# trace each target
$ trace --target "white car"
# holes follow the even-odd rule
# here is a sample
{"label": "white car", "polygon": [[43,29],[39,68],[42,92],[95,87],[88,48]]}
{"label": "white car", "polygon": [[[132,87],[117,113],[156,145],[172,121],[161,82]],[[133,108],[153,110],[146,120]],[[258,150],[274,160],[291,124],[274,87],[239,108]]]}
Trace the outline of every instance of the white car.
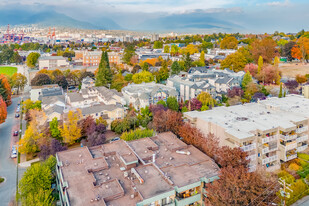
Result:
{"label": "white car", "polygon": [[17,147],[18,146],[14,145],[13,144],[11,154],[11,158],[16,158],[17,156]]}

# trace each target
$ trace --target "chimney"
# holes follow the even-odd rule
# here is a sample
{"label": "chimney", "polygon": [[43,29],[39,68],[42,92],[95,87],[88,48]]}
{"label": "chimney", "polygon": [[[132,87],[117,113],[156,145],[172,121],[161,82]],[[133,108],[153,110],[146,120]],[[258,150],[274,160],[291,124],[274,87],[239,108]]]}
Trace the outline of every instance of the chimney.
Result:
{"label": "chimney", "polygon": [[155,163],[156,156],[155,152],[152,157],[153,157],[153,163]]}

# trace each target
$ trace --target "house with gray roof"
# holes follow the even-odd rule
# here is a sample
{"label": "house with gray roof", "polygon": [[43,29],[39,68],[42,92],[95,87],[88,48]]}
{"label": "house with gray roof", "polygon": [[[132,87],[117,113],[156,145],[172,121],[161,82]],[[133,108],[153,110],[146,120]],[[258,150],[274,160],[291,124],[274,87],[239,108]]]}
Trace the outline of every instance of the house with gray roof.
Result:
{"label": "house with gray roof", "polygon": [[161,100],[166,101],[168,97],[172,96],[177,98],[178,100],[178,93],[175,88],[171,87],[161,84],[153,83],[155,82],[151,82],[149,83],[135,84],[133,83],[128,85],[122,89],[123,96],[125,101],[127,105],[131,104],[137,109],[143,108],[152,104],[156,104],[157,102]]}
{"label": "house with gray roof", "polygon": [[86,77],[82,80],[81,90],[82,89],[86,89],[92,87],[96,86],[95,85],[95,80],[88,76]]}

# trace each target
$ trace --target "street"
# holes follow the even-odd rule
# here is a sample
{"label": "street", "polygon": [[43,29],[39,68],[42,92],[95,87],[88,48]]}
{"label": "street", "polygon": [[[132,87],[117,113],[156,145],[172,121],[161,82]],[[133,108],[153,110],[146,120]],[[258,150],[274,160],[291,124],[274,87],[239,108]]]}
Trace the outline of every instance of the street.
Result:
{"label": "street", "polygon": [[[15,119],[15,110],[20,100],[20,97],[12,99],[12,104],[7,108],[8,114],[6,121],[2,124],[0,124],[0,176],[5,177],[6,181],[0,185],[0,206],[8,205],[9,203],[15,195],[16,187],[16,164],[14,160],[10,158],[12,130],[14,126],[19,123],[19,119]],[[26,169],[19,169],[19,176],[21,176]]]}

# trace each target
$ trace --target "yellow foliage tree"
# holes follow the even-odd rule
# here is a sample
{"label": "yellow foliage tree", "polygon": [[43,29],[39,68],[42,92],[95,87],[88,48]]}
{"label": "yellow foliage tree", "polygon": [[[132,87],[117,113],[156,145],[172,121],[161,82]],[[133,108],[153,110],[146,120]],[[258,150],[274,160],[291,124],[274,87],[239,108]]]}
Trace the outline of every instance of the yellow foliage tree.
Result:
{"label": "yellow foliage tree", "polygon": [[190,53],[190,55],[194,55],[192,54],[197,53],[199,52],[197,46],[193,45],[194,44],[190,44],[185,48],[181,49],[181,53],[184,54]]}
{"label": "yellow foliage tree", "polygon": [[64,121],[62,127],[59,128],[61,135],[63,138],[63,142],[70,144],[72,144],[78,139],[81,137],[81,128],[79,128],[78,123],[78,119],[79,121],[82,117],[81,109],[80,111],[78,108],[76,112],[71,111],[70,110],[66,116],[66,121]]}
{"label": "yellow foliage tree", "polygon": [[209,106],[214,107],[215,103],[216,105],[216,100],[214,99],[213,98],[209,93],[205,92],[201,92],[197,97],[197,99],[201,102],[203,106]]}

